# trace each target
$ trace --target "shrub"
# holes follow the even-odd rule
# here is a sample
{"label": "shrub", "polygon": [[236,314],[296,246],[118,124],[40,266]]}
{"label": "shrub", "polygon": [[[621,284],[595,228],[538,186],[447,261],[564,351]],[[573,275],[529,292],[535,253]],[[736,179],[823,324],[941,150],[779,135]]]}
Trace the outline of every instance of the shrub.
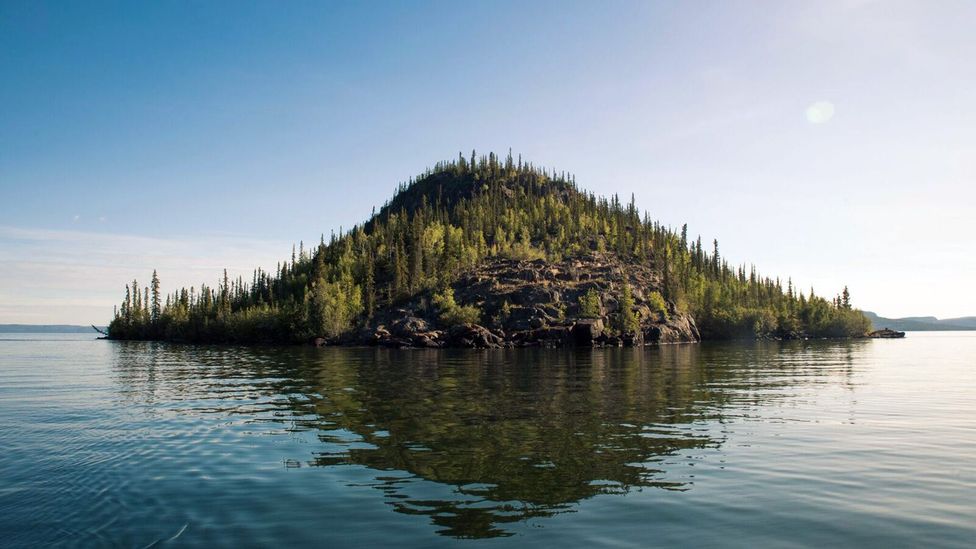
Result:
{"label": "shrub", "polygon": [[647,298],[647,304],[651,311],[655,313],[659,313],[664,321],[668,321],[668,311],[666,302],[661,294],[655,291],[650,293]]}
{"label": "shrub", "polygon": [[453,289],[448,286],[433,296],[433,303],[437,308],[439,312],[439,319],[442,324],[449,327],[464,324],[473,324],[478,322],[480,318],[480,312],[478,308],[473,306],[459,306],[456,302]]}
{"label": "shrub", "polygon": [[580,309],[579,318],[599,318],[601,315],[601,300],[599,295],[595,290],[591,288],[584,295],[580,297],[579,302]]}

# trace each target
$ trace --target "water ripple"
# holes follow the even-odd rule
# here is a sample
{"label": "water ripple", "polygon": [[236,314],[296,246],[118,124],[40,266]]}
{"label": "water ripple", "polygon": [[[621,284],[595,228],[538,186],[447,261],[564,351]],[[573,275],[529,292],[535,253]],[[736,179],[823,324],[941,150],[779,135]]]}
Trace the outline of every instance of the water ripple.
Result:
{"label": "water ripple", "polygon": [[460,539],[523,545],[714,545],[968,546],[976,536],[976,417],[976,338],[962,334],[950,339],[913,336],[903,341],[761,343],[586,351],[399,351],[368,349],[276,349],[117,343],[42,336],[0,339],[0,534],[4,547],[49,546],[375,545],[438,546]]}

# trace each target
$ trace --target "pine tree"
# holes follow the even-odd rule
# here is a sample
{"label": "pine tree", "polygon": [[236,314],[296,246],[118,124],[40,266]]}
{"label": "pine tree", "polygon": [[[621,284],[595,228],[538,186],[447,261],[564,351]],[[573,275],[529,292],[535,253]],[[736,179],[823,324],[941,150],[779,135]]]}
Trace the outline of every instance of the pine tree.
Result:
{"label": "pine tree", "polygon": [[151,283],[152,298],[151,305],[151,321],[153,325],[158,324],[162,310],[160,290],[160,281],[156,270],[154,268]]}
{"label": "pine tree", "polygon": [[619,300],[619,330],[625,334],[631,334],[636,333],[639,329],[639,321],[634,312],[635,303],[632,294],[631,286],[625,282]]}
{"label": "pine tree", "polygon": [[365,264],[364,291],[364,299],[367,318],[372,318],[376,310],[375,279],[374,266],[372,258],[368,256]]}

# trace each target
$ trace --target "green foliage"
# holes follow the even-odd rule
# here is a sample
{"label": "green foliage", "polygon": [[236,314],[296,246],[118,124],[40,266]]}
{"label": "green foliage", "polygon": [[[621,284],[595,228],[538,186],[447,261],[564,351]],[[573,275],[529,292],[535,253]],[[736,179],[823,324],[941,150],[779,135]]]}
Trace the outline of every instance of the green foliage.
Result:
{"label": "green foliage", "polygon": [[665,299],[659,292],[653,291],[648,294],[647,299],[647,305],[653,313],[659,314],[664,321],[667,321],[669,317],[667,305]]}
{"label": "green foliage", "polygon": [[635,303],[632,295],[632,291],[629,284],[624,284],[621,294],[618,301],[619,305],[618,320],[618,328],[620,332],[625,334],[632,333],[636,333],[640,328],[639,321],[634,311]]}
{"label": "green foliage", "polygon": [[319,335],[330,337],[337,337],[350,329],[354,320],[364,311],[361,289],[348,278],[338,282],[328,282],[323,278],[319,278],[312,287],[309,318],[314,332]]}
{"label": "green foliage", "polygon": [[[649,263],[661,273],[662,285],[650,294],[650,309],[666,313],[665,298],[694,316],[705,338],[805,335],[815,337],[862,335],[868,328],[867,319],[851,305],[849,292],[832,301],[782,288],[779,281],[761,277],[752,269],[730,267],[719,254],[717,241],[705,252],[700,238],[689,242],[686,227],[679,232],[641,216],[632,202],[624,206],[618,197],[600,198],[578,190],[571,176],[491,154],[440,164],[400,187],[395,197],[365,223],[309,249],[302,244],[272,272],[256,269],[250,281],[225,275],[216,287],[183,288],[163,297],[158,277],[145,289],[132,280],[110,326],[110,336],[122,339],[156,339],[205,342],[250,342],[291,343],[322,335],[335,336],[349,331],[373,313],[455,283],[463,272],[489,257],[560,260],[597,249],[630,261]],[[439,308],[444,323],[456,323],[477,320],[478,310],[457,306]],[[600,317],[600,297],[594,290],[581,298],[581,317]]]}
{"label": "green foliage", "polygon": [[597,290],[590,288],[584,295],[579,298],[579,305],[580,309],[579,318],[597,318],[601,317],[601,300]]}
{"label": "green foliage", "polygon": [[453,289],[447,287],[433,296],[433,304],[437,308],[441,323],[448,327],[464,324],[473,324],[478,322],[480,318],[480,312],[475,306],[461,306],[456,303]]}

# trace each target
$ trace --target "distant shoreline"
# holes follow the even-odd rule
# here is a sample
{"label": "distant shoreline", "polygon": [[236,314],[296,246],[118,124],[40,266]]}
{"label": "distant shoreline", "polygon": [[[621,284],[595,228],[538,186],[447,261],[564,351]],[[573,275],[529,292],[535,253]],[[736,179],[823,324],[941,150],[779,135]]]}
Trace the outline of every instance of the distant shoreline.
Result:
{"label": "distant shoreline", "polygon": [[934,317],[918,317],[890,318],[882,317],[871,311],[864,311],[865,316],[869,318],[876,329],[888,328],[900,331],[971,331],[976,330],[976,316],[941,319]]}
{"label": "distant shoreline", "polygon": [[0,333],[89,333],[98,334],[91,325],[83,326],[79,325],[57,324],[0,324]]}

